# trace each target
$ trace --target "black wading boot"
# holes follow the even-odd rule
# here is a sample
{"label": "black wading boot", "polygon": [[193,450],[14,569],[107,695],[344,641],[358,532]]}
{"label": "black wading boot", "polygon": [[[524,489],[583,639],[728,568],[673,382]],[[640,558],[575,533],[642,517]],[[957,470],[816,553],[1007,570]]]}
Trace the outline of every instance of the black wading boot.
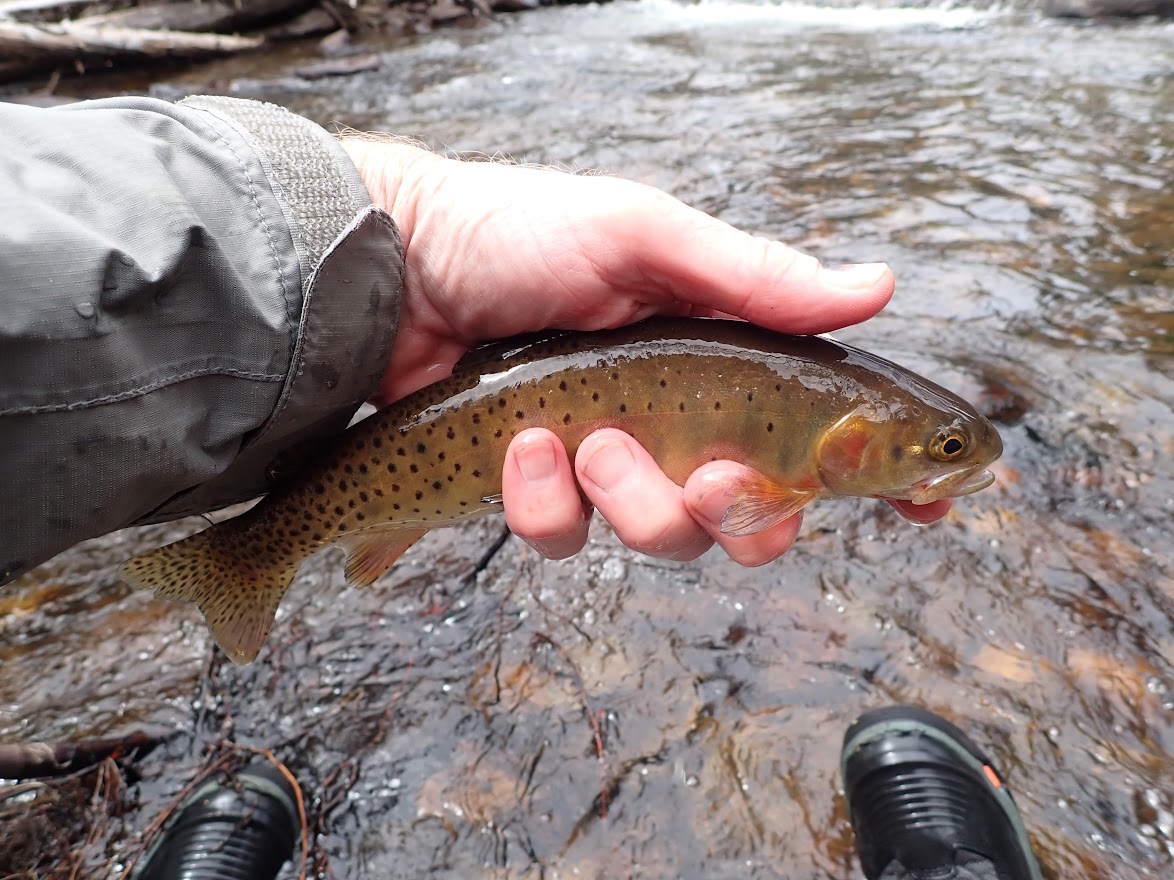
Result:
{"label": "black wading boot", "polygon": [[841,758],[841,770],[862,869],[868,880],[1043,880],[1013,797],[990,761],[964,733],[943,718],[916,707],[893,706],[865,713],[846,733]]}
{"label": "black wading boot", "polygon": [[202,784],[183,802],[146,858],[136,880],[272,880],[292,853],[301,828],[295,792],[288,779],[270,763],[265,762],[226,776],[222,774]]}

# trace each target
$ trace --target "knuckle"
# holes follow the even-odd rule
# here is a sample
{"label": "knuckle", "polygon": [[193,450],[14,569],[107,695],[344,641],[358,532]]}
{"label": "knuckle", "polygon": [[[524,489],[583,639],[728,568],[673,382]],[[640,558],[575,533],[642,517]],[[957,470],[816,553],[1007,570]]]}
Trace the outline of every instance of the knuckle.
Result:
{"label": "knuckle", "polygon": [[655,557],[666,557],[681,551],[691,543],[692,536],[682,536],[680,525],[675,518],[661,518],[657,519],[646,519],[636,521],[627,526],[619,536],[621,541],[632,550]]}

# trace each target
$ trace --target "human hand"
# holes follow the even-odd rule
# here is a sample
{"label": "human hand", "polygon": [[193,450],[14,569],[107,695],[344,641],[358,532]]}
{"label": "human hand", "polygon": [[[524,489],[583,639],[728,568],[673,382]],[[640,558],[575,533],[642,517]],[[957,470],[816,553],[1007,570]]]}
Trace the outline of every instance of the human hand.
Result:
{"label": "human hand", "polygon": [[[400,323],[390,363],[376,401],[382,406],[449,374],[461,355],[482,342],[546,328],[595,329],[619,326],[657,314],[738,317],[781,332],[804,334],[829,331],[865,320],[884,307],[893,293],[894,277],[886,265],[875,263],[832,269],[780,243],[752,236],[687,206],[659,190],[622,179],[492,163],[453,161],[405,144],[348,139],[343,140],[373,199],[393,216],[404,240],[406,265]],[[578,486],[627,546],[650,555],[681,560],[696,558],[716,542],[738,563],[760,566],[789,549],[800,527],[798,515],[752,536],[734,537],[721,533],[721,517],[732,502],[732,486],[750,471],[736,462],[718,461],[701,466],[681,488],[666,477],[647,452],[628,435],[613,429],[598,430],[581,443],[573,467],[559,438],[542,428],[522,431],[510,445],[503,469],[504,508],[509,528],[549,558],[564,558],[583,548],[592,508],[583,505]],[[922,506],[896,501],[893,506],[912,522],[930,522],[944,515],[951,504],[945,501]]]}

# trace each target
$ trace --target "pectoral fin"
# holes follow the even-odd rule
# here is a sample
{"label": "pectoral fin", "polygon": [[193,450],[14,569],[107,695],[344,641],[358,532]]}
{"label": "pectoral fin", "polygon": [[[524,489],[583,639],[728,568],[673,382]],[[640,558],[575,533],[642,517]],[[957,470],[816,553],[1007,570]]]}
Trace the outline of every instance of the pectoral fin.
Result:
{"label": "pectoral fin", "polygon": [[344,548],[347,554],[345,572],[348,583],[360,587],[369,586],[392,566],[404,552],[426,533],[428,529],[410,528],[393,528],[385,526],[376,526],[338,538],[334,543]]}
{"label": "pectoral fin", "polygon": [[803,507],[817,496],[816,492],[796,490],[773,482],[762,476],[745,479],[735,486],[733,493],[738,500],[728,508],[723,518],[721,531],[725,534],[738,537],[752,535],[771,527],[800,511]]}

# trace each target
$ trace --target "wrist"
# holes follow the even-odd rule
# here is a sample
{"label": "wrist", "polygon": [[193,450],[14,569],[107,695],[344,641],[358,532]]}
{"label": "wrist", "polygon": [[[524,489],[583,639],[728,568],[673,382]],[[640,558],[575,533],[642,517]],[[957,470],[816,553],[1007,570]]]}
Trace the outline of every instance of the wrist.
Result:
{"label": "wrist", "polygon": [[355,165],[373,203],[387,211],[393,217],[406,249],[417,225],[421,194],[426,189],[428,172],[444,159],[425,149],[403,142],[373,139],[361,136],[340,138],[340,144]]}

